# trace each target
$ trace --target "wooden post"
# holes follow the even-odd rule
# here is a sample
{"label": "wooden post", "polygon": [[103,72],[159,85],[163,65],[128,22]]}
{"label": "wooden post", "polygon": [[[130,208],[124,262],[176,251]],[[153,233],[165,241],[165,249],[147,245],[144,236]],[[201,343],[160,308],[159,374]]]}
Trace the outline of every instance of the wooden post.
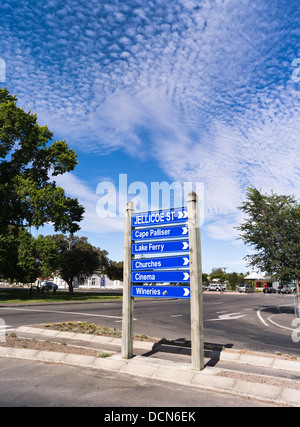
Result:
{"label": "wooden post", "polygon": [[133,302],[134,300],[131,296],[131,226],[132,214],[134,210],[134,205],[132,202],[128,202],[126,208],[125,220],[124,241],[124,255],[123,278],[123,294],[122,317],[122,345],[121,354],[123,358],[128,359],[133,357],[133,310],[134,306]]}
{"label": "wooden post", "polygon": [[200,370],[204,369],[204,344],[203,321],[202,279],[201,246],[199,208],[198,197],[196,193],[192,191],[187,197],[188,220],[189,238],[190,273],[190,290],[191,294],[190,299],[191,321],[191,342],[192,370]]}

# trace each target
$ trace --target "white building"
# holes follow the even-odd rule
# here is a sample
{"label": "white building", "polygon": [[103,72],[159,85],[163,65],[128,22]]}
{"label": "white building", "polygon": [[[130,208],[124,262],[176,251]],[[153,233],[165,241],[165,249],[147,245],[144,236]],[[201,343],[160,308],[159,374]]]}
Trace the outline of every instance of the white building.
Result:
{"label": "white building", "polygon": [[275,281],[273,284],[272,278],[264,273],[258,272],[252,272],[252,273],[245,277],[244,279],[248,280],[252,280],[254,284],[255,288],[262,289],[266,287],[272,287],[272,285],[275,285]]}
{"label": "white building", "polygon": [[[123,282],[119,280],[111,280],[105,275],[94,273],[93,275],[87,278],[79,278],[75,277],[73,283],[73,288],[92,289],[123,289]],[[68,285],[60,276],[54,276],[53,282],[57,284],[59,289],[68,289]]]}

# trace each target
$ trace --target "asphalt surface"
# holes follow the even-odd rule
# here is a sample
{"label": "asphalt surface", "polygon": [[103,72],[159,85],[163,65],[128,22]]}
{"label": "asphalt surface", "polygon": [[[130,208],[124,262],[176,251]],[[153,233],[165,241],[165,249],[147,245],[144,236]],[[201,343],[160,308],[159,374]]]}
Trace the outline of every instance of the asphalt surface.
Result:
{"label": "asphalt surface", "polygon": [[[97,370],[78,366],[52,364],[34,361],[14,359],[0,359],[0,407],[13,407],[17,406],[28,407],[112,407],[117,412],[117,407],[149,407],[172,408],[201,407],[221,407],[274,406],[270,404],[236,396],[234,398],[230,395],[207,390],[195,389],[191,394],[191,388],[177,384],[163,382],[151,379],[137,377],[114,371]],[[102,414],[102,418],[108,411],[102,410],[98,415]],[[101,422],[101,416],[96,420]]]}
{"label": "asphalt surface", "polygon": [[[93,357],[34,351],[25,349],[0,349],[0,391],[0,406],[114,406],[118,407],[191,406],[300,406],[300,359],[290,356],[299,353],[300,320],[295,321],[293,296],[267,295],[211,294],[204,294],[204,325],[206,336],[205,368],[202,372],[191,371],[189,340],[189,304],[182,300],[162,302],[153,300],[135,302],[135,332],[159,337],[158,333],[165,332],[168,339],[175,339],[177,343],[171,345],[135,344],[133,359],[125,360],[120,358],[120,342],[99,342],[97,348],[114,351],[114,356],[101,360]],[[21,325],[48,323],[66,320],[85,320],[106,326],[121,328],[121,303],[83,303],[12,307],[0,307],[7,331],[15,329],[20,336],[35,337],[36,332]],[[77,335],[51,337],[42,331],[37,333],[38,339],[66,340],[72,344],[96,347],[95,338]],[[140,393],[136,393],[134,403],[129,402],[126,395],[118,394],[118,387],[123,390],[140,389]],[[94,383],[90,381],[91,388],[85,397],[85,381],[100,377],[108,381],[101,380],[102,394]],[[61,375],[56,377],[52,374],[48,362],[54,363]],[[70,381],[66,377],[72,365],[76,372]],[[72,386],[76,396],[71,405],[70,400]],[[49,387],[43,380],[49,376]],[[14,368],[7,369],[8,360]],[[260,353],[249,351],[259,349]],[[226,348],[220,350],[220,344]],[[38,373],[44,370],[44,376]],[[34,370],[38,375],[31,375]]]}
{"label": "asphalt surface", "polygon": [[[133,379],[125,378],[130,387],[135,387],[137,379],[145,382],[147,388],[160,387],[166,394],[158,400],[156,394],[149,400],[146,393],[137,394],[132,406],[148,407],[157,406],[177,406],[181,407],[202,406],[279,406],[300,406],[300,359],[293,359],[276,355],[272,356],[266,354],[223,349],[205,349],[205,368],[201,371],[195,371],[191,369],[190,357],[186,348],[176,344],[164,343],[154,344],[150,342],[134,341],[134,357],[130,359],[123,359],[120,354],[121,340],[117,338],[89,335],[71,332],[64,332],[34,327],[19,327],[16,331],[19,337],[35,338],[35,340],[63,341],[65,345],[74,345],[112,352],[111,357],[101,358],[94,356],[75,353],[56,352],[25,348],[0,347],[0,371],[4,365],[0,381],[3,391],[3,406],[57,405],[54,400],[44,404],[45,395],[40,394],[40,400],[35,400],[35,388],[45,386],[43,373],[40,377],[31,370],[18,374],[18,366],[21,370],[25,367],[14,360],[25,360],[32,364],[49,363],[59,367],[64,366],[67,372],[70,365],[78,368],[78,373],[85,369],[89,370],[91,377],[103,373],[106,380],[119,379],[118,388],[123,388],[124,373]],[[91,406],[104,406],[108,404],[105,398],[111,393],[110,406],[127,407],[130,403],[127,395],[121,403],[114,394],[115,381],[102,383],[106,392],[104,396],[100,393],[97,405],[91,400]],[[84,405],[83,401],[80,403],[85,387],[80,381],[76,383],[74,402],[78,402],[77,406]],[[53,377],[57,390],[67,388],[67,396],[69,388],[64,375],[58,378]],[[198,391],[214,392],[208,402]],[[185,398],[186,387],[196,396],[196,400],[190,397]],[[15,370],[6,369],[6,360],[11,360]],[[49,379],[49,398],[53,399],[51,381]],[[26,401],[16,398],[26,392]],[[63,399],[59,406],[70,405]],[[108,371],[112,373],[112,378],[104,375]],[[232,398],[231,402],[226,399],[228,393]],[[91,389],[91,393],[98,393],[97,386],[95,390]],[[177,393],[184,387],[182,394]],[[169,386],[173,392],[167,391]],[[244,402],[245,398],[252,401]],[[71,380],[76,382],[76,376]],[[48,371],[47,365],[44,372]],[[114,375],[120,375],[116,379]],[[25,385],[21,382],[25,380]]]}
{"label": "asphalt surface", "polygon": [[[300,343],[294,341],[292,335],[296,328],[291,325],[294,318],[294,299],[293,295],[236,294],[208,292],[204,294],[204,336],[205,342],[222,345],[228,348],[247,348],[251,350],[273,353],[277,351],[283,353],[300,356]],[[8,307],[0,306],[0,318],[4,319],[7,326],[13,328],[24,325],[29,325],[61,321],[76,320],[86,321],[100,325],[121,329],[122,315],[122,302],[108,302],[106,303],[89,303],[42,305],[15,307]],[[138,334],[145,334],[152,337],[182,340],[190,340],[190,308],[188,300],[137,300],[134,305],[134,332]],[[284,325],[288,329],[280,328],[268,321],[270,317],[275,323],[278,315],[283,319],[286,314]]]}

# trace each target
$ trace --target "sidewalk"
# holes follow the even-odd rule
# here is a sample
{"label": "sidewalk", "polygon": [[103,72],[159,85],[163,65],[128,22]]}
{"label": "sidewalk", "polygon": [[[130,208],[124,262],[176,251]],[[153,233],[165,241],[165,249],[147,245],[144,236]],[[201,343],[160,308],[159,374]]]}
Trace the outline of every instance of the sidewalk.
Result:
{"label": "sidewalk", "polygon": [[[20,327],[15,331],[18,336],[31,337],[47,340],[62,340],[67,344],[79,345],[99,349],[113,353],[110,357],[104,358],[75,354],[4,347],[0,347],[0,357],[17,358],[64,364],[68,364],[124,373],[135,376],[174,383],[188,386],[192,388],[199,388],[254,399],[253,406],[255,406],[255,400],[290,406],[300,406],[300,360],[293,360],[274,355],[226,349],[219,349],[213,348],[205,350],[205,369],[200,372],[191,370],[189,349],[179,345],[173,346],[169,343],[163,344],[157,344],[141,341],[134,341],[134,357],[128,360],[122,359],[120,354],[121,340],[114,338],[51,330],[47,330],[30,327]],[[286,377],[293,372],[293,380]],[[285,323],[289,319],[285,318]]]}

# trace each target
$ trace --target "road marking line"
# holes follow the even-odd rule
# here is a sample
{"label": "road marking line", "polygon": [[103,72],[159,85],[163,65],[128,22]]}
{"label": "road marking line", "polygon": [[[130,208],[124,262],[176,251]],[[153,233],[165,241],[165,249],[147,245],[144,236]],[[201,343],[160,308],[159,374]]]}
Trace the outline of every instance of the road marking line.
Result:
{"label": "road marking line", "polygon": [[270,325],[265,322],[260,313],[262,309],[263,311],[265,308],[269,308],[270,307],[266,307],[264,308],[263,308],[259,310],[257,310],[257,315],[259,319],[265,326],[269,327]]}
{"label": "road marking line", "polygon": [[242,315],[239,313],[232,313],[228,314],[224,314],[217,317],[219,318],[211,319],[206,320],[208,321],[232,320],[236,320],[246,316],[247,315]]}
{"label": "road marking line", "polygon": [[277,308],[277,309],[280,315],[280,307],[291,306],[293,306],[293,304],[282,304],[284,305],[274,306],[270,306],[264,307],[258,310],[257,311],[257,315],[259,319],[265,326],[269,327],[270,325],[266,323],[266,322],[262,317],[260,312],[267,309],[273,308]]}
{"label": "road marking line", "polygon": [[1,324],[0,327],[0,342],[5,342],[6,340],[6,338],[7,332],[16,330],[11,325]]}
{"label": "road marking line", "polygon": [[116,319],[122,319],[122,317],[118,316],[105,315],[95,314],[91,314],[75,312],[65,311],[44,310],[35,309],[21,308],[1,307],[0,308],[0,309],[5,310],[25,311],[32,312],[53,313],[64,314],[68,315],[69,314],[85,316],[96,317],[100,317]]}

